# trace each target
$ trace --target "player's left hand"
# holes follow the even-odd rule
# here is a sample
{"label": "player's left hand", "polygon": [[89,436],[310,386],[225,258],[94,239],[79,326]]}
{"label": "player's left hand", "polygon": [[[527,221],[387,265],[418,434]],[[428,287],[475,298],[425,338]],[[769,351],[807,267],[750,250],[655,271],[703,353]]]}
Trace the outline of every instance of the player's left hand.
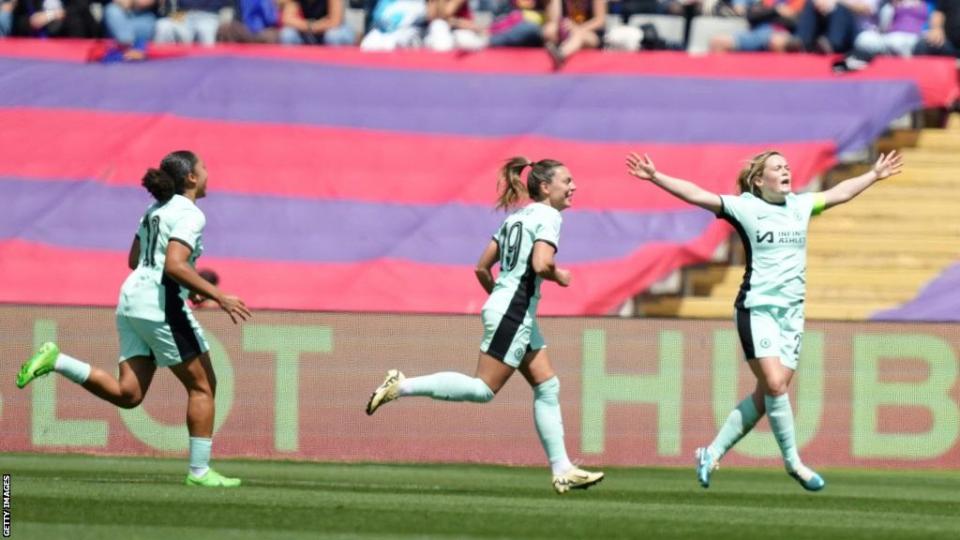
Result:
{"label": "player's left hand", "polygon": [[903,165],[902,156],[894,150],[886,154],[881,154],[874,165],[873,170],[877,176],[878,181],[894,175],[899,174],[902,170]]}

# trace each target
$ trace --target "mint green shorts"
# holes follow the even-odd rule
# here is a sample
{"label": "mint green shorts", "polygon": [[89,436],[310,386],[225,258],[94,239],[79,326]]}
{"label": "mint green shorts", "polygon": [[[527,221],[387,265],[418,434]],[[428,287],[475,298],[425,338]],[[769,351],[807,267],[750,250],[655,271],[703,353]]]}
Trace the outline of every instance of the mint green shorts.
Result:
{"label": "mint green shorts", "polygon": [[738,333],[746,358],[751,359],[770,357],[777,357],[782,365],[795,371],[797,369],[804,327],[804,309],[803,304],[788,308],[768,306],[762,306],[736,310],[735,317]]}
{"label": "mint green shorts", "polygon": [[152,357],[158,367],[169,367],[192,359],[209,350],[209,346],[205,338],[201,327],[189,311],[184,310],[181,317],[179,313],[172,321],[154,321],[117,314],[116,321],[120,346],[120,355],[119,362],[123,362],[131,358],[141,356]]}
{"label": "mint green shorts", "polygon": [[484,327],[484,335],[480,350],[514,368],[518,368],[526,354],[546,347],[538,325],[535,318],[528,322],[516,320],[503,314],[489,310],[482,310],[481,317]]}

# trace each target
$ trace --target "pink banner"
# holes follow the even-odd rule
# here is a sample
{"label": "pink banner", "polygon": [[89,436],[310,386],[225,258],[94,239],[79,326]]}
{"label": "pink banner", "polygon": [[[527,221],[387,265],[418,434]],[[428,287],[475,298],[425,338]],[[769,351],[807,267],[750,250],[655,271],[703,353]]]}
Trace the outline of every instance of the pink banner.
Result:
{"label": "pink banner", "polygon": [[[365,402],[388,368],[399,367],[410,377],[445,369],[473,373],[481,329],[477,317],[260,312],[244,326],[234,326],[218,311],[198,313],[211,343],[218,384],[216,456],[355,461],[545,463],[532,421],[532,393],[521,377],[515,377],[490,404],[481,405],[438,402],[413,397],[388,404],[371,418],[364,415]],[[597,318],[548,318],[541,321],[551,359],[559,375],[567,445],[570,456],[592,465],[690,465],[694,448],[709,442],[730,409],[754,384],[742,358],[733,324],[725,321],[673,321]],[[852,466],[924,468],[960,467],[960,390],[956,325],[809,323],[798,374],[790,393],[797,411],[797,435],[804,460],[814,466]],[[56,375],[37,380],[23,391],[13,385],[17,364],[39,343],[55,339],[65,352],[108,370],[115,370],[117,351],[112,309],[2,306],[0,310],[1,348],[6,376],[0,377],[2,451],[155,455],[180,454],[186,450],[185,393],[170,373],[159,373],[140,409],[120,410],[87,394],[83,389]],[[779,466],[779,453],[764,421],[724,459],[729,464]]]}

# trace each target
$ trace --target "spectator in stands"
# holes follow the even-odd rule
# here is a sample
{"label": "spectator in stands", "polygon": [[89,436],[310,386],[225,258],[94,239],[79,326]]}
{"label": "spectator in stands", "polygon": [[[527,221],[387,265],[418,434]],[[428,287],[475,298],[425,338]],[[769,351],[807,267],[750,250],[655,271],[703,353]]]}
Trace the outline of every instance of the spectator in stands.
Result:
{"label": "spectator in stands", "polygon": [[960,0],[937,0],[935,8],[929,21],[929,28],[918,43],[915,49],[915,54],[922,55],[936,55],[960,57]]}
{"label": "spectator in stands", "polygon": [[100,26],[90,13],[90,0],[17,0],[12,13],[13,26],[12,35],[31,37],[54,37],[87,38],[98,37],[100,33]]}
{"label": "spectator in stands", "polygon": [[235,9],[235,16],[233,20],[221,24],[218,29],[217,36],[217,42],[254,43],[279,43],[280,10],[276,0],[238,0]]}
{"label": "spectator in stands", "polygon": [[630,17],[636,14],[661,14],[661,5],[659,0],[618,0],[620,1],[610,2],[608,9],[612,14],[618,15],[622,22],[629,23]]}
{"label": "spectator in stands", "polygon": [[205,46],[214,46],[220,22],[219,13],[221,9],[230,5],[228,0],[161,0],[161,11],[167,15],[158,20],[155,29],[155,42],[160,43],[182,43],[187,44],[198,43]]}
{"label": "spectator in stands", "polygon": [[712,15],[720,17],[746,17],[746,5],[740,0],[718,0],[713,6],[712,10]]}
{"label": "spectator in stands", "polygon": [[788,395],[788,387],[798,367],[804,326],[804,315],[807,229],[811,216],[851,200],[876,183],[902,171],[902,158],[894,152],[880,156],[868,173],[844,181],[823,192],[796,194],[792,193],[792,175],[786,159],[777,151],[767,151],[753,157],[738,175],[739,196],[712,193],[689,181],[669,176],[659,171],[649,157],[632,154],[627,158],[628,173],[657,187],[686,203],[698,206],[727,221],[736,228],[749,256],[743,283],[734,303],[736,324],[745,359],[757,380],[755,390],[744,398],[731,413],[715,438],[708,446],[697,449],[697,478],[702,487],[707,488],[721,458],[766,415],[782,455],[787,472],[807,490],[818,491],[825,486],[824,480],[801,461],[796,444],[792,407]]}
{"label": "spectator in stands", "polygon": [[17,0],[0,0],[0,37],[4,37],[10,35],[12,30],[12,14],[16,1]]}
{"label": "spectator in stands", "polygon": [[711,37],[709,49],[713,52],[740,51],[763,51],[784,52],[791,42],[791,32],[795,29],[797,16],[804,6],[805,0],[738,0],[731,6],[734,11],[745,16],[750,26],[749,30],[732,35],[722,34]]}
{"label": "spectator in stands", "polygon": [[345,16],[345,0],[281,0],[281,17],[282,27],[280,33],[280,42],[289,45],[299,45],[303,44],[314,45],[343,46],[354,45],[356,41],[356,36],[354,31],[347,22]]}
{"label": "spectator in stands", "polygon": [[791,41],[790,49],[798,51],[819,52],[824,54],[845,53],[852,49],[857,33],[872,26],[872,20],[877,8],[877,0],[807,0],[807,1],[797,20],[796,38]]}
{"label": "spectator in stands", "polygon": [[[585,489],[601,481],[605,474],[581,470],[571,462],[565,448],[559,394],[560,384],[552,366],[536,317],[541,282],[548,280],[565,287],[570,284],[571,272],[556,265],[555,257],[559,243],[562,220],[561,212],[570,207],[576,186],[568,169],[560,162],[548,159],[532,162],[522,157],[513,157],[500,170],[497,209],[516,210],[507,217],[492,239],[487,240],[475,271],[479,284],[489,296],[480,313],[485,332],[480,348],[474,376],[448,371],[407,378],[398,369],[390,369],[384,381],[371,395],[365,412],[371,416],[382,405],[397,399],[419,396],[445,401],[485,403],[491,401],[518,369],[533,390],[533,415],[535,425],[552,471],[552,486],[559,495],[574,489]],[[528,166],[530,170],[525,184],[520,176]],[[499,263],[499,271],[496,278],[491,269]]]}
{"label": "spectator in stands", "polygon": [[683,46],[684,50],[688,46],[693,18],[701,14],[703,10],[701,0],[659,0],[661,13],[684,17],[684,29]]}
{"label": "spectator in stands", "polygon": [[929,18],[930,9],[924,0],[892,0],[879,10],[878,27],[865,30],[858,35],[854,44],[854,53],[863,60],[868,60],[877,55],[893,55],[905,57],[911,56],[921,36]]}
{"label": "spectator in stands", "polygon": [[477,50],[484,47],[484,41],[481,35],[480,29],[473,20],[473,15],[468,0],[427,0],[426,13],[427,26],[424,41],[425,46],[436,51],[448,51],[453,49],[470,50]]}
{"label": "spectator in stands", "polygon": [[573,54],[584,48],[597,49],[602,45],[607,9],[606,0],[551,0],[550,8],[551,14],[548,21],[543,27],[543,35],[547,49],[553,61],[555,69],[559,69]]}
{"label": "spectator in stands", "polygon": [[108,34],[123,48],[134,47],[141,50],[153,37],[157,19],[156,12],[156,0],[114,0],[104,8],[104,24]]}
{"label": "spectator in stands", "polygon": [[426,16],[426,5],[425,0],[376,0],[371,18],[371,28],[364,37],[360,45],[361,49],[371,51],[388,51],[400,48],[413,48],[422,46],[421,25]]}
{"label": "spectator in stands", "polygon": [[549,2],[554,0],[511,0],[510,8],[494,20],[489,30],[489,47],[539,47],[544,45],[543,27],[548,17],[547,8]]}

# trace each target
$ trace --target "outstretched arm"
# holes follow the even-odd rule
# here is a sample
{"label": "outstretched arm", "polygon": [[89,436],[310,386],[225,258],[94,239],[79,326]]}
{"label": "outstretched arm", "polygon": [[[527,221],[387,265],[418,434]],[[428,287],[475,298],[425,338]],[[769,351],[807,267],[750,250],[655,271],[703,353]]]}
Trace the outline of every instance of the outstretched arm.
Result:
{"label": "outstretched arm", "polygon": [[164,268],[164,272],[169,276],[192,291],[212,299],[228,314],[235,324],[239,320],[246,320],[251,317],[251,313],[243,301],[238,297],[225,294],[221,290],[198,274],[194,268],[190,265],[188,260],[192,250],[188,245],[176,240],[171,240],[168,244]]}
{"label": "outstretched arm", "polygon": [[492,268],[499,259],[499,245],[495,240],[490,240],[477,263],[475,270],[475,274],[482,287],[488,294],[492,293],[495,283],[495,279],[492,273]]}
{"label": "outstretched arm", "polygon": [[693,204],[716,214],[722,210],[722,203],[719,195],[706,190],[689,181],[669,176],[657,171],[653,162],[645,153],[642,158],[636,153],[631,153],[627,158],[626,162],[629,174],[643,180],[647,180],[687,203]]}
{"label": "outstretched arm", "polygon": [[863,175],[842,181],[833,187],[823,192],[824,208],[827,209],[847,202],[854,198],[876,182],[900,173],[903,165],[902,156],[892,150],[888,155],[881,154],[871,170]]}

